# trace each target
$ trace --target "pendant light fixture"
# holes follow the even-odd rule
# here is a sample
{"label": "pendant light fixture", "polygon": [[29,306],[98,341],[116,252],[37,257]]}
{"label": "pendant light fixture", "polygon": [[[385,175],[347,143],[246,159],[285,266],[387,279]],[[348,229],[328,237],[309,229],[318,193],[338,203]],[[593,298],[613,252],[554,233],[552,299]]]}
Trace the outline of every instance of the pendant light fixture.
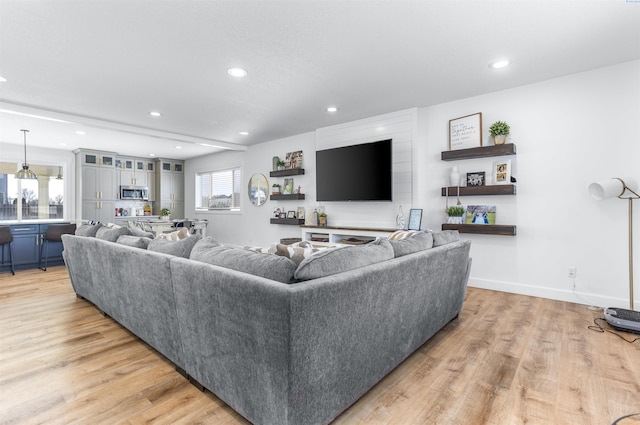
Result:
{"label": "pendant light fixture", "polygon": [[57,167],[59,168],[58,170],[58,174],[56,178],[57,180],[61,180],[63,179],[62,172],[62,168],[61,166]]}
{"label": "pendant light fixture", "polygon": [[29,166],[26,159],[26,133],[30,131],[23,129],[22,131],[24,135],[24,162],[22,165],[22,169],[18,170],[15,174],[15,179],[37,179],[37,175],[33,171],[29,169]]}

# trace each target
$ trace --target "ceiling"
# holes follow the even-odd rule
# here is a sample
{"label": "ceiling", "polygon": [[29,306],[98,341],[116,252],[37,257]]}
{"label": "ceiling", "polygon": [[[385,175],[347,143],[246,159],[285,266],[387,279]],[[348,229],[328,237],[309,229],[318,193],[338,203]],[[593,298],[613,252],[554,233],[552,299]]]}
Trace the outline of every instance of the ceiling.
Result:
{"label": "ceiling", "polygon": [[[476,0],[444,1],[317,1],[93,0],[0,0],[0,75],[8,81],[0,83],[0,142],[23,144],[22,128],[29,129],[28,146],[71,150],[78,147],[98,148],[136,156],[149,155],[185,159],[228,149],[244,150],[250,145],[315,130],[322,127],[412,107],[429,106],[640,58],[640,2],[633,0],[573,1],[486,1]],[[249,74],[241,80],[227,75],[229,67],[243,67]],[[489,69],[489,63],[504,58],[511,60],[513,65],[499,70]],[[327,113],[326,106],[338,106],[338,112]],[[153,110],[163,113],[160,118],[148,115]]]}

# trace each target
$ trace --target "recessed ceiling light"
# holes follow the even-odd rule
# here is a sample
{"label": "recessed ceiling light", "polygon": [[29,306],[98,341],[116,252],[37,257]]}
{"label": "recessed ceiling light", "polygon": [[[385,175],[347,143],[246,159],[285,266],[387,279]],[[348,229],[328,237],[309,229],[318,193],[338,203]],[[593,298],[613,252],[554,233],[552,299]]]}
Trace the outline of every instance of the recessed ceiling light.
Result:
{"label": "recessed ceiling light", "polygon": [[154,117],[159,117],[163,115],[160,112],[156,111],[152,111],[148,113],[150,114],[149,115],[153,116]]}
{"label": "recessed ceiling light", "polygon": [[510,61],[506,60],[499,60],[501,61],[497,61],[490,64],[489,67],[494,69],[498,69],[506,67],[510,64]]}
{"label": "recessed ceiling light", "polygon": [[247,76],[248,74],[247,70],[238,67],[234,67],[227,70],[227,72],[230,76],[238,78],[242,78]]}
{"label": "recessed ceiling light", "polygon": [[75,134],[80,135],[86,135],[86,132],[79,130],[75,132],[77,133]]}
{"label": "recessed ceiling light", "polygon": [[0,82],[7,82],[7,79],[1,76],[0,77]]}
{"label": "recessed ceiling light", "polygon": [[182,146],[175,146],[176,149],[182,149]]}
{"label": "recessed ceiling light", "polygon": [[246,136],[250,134],[250,133],[246,131],[242,131],[238,133],[241,135]]}
{"label": "recessed ceiling light", "polygon": [[67,143],[61,142],[59,143],[58,144],[58,145],[63,146],[67,146]]}
{"label": "recessed ceiling light", "polygon": [[153,153],[150,153],[149,155],[150,157],[154,157],[157,156]]}
{"label": "recessed ceiling light", "polygon": [[330,106],[326,108],[326,111],[329,112],[337,112],[338,110],[338,108],[334,106]]}

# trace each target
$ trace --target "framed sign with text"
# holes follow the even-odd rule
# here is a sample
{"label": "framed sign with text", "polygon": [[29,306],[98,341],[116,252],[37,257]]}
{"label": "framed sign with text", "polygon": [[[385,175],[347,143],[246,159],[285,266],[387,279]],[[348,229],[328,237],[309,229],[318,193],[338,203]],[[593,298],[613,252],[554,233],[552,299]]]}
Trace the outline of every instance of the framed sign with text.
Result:
{"label": "framed sign with text", "polygon": [[449,121],[449,150],[457,150],[478,147],[482,146],[482,113],[477,113],[454,119]]}

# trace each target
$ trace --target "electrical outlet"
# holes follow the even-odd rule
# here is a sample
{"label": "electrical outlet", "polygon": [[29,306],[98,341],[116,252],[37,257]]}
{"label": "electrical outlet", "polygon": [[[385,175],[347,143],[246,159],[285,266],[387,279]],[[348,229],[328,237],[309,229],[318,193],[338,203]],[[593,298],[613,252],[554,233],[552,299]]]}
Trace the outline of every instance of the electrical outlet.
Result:
{"label": "electrical outlet", "polygon": [[575,266],[572,266],[568,267],[568,277],[571,278],[576,278],[576,275],[577,271]]}

